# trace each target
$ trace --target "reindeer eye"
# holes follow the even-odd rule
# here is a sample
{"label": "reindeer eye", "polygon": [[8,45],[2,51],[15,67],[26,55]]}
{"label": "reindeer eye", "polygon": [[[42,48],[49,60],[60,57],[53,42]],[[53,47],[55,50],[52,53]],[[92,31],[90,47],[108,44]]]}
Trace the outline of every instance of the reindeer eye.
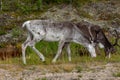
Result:
{"label": "reindeer eye", "polygon": [[38,32],[36,33],[40,35],[40,32]]}

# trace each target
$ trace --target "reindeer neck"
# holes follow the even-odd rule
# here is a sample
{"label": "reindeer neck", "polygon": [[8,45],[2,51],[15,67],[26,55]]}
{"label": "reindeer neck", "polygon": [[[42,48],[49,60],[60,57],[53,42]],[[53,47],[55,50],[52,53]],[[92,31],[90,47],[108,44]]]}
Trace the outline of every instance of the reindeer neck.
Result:
{"label": "reindeer neck", "polygon": [[104,42],[105,47],[109,48],[113,46],[112,45],[107,38],[106,39],[105,44]]}
{"label": "reindeer neck", "polygon": [[[101,43],[105,46],[103,47],[110,48],[112,45],[105,35],[104,33],[103,35],[103,39],[102,37],[101,42]],[[102,33],[103,33],[103,32],[102,31]]]}

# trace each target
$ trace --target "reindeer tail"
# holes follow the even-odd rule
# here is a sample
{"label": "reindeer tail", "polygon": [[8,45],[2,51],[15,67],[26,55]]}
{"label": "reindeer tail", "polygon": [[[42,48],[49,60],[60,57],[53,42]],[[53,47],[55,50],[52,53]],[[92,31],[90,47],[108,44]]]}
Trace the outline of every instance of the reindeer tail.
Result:
{"label": "reindeer tail", "polygon": [[29,26],[30,21],[27,21],[23,23],[22,28],[26,28],[27,26],[28,24]]}

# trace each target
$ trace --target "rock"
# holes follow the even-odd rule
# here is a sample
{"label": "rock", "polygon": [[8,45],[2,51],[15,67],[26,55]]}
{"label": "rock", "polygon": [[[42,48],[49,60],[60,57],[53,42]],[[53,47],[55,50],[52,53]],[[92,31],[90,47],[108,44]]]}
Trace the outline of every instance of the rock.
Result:
{"label": "rock", "polygon": [[5,42],[7,42],[12,38],[12,34],[6,34],[1,36],[0,37],[0,43]]}
{"label": "rock", "polygon": [[44,19],[48,19],[56,21],[80,21],[81,20],[80,16],[75,12],[78,11],[74,8],[73,7],[72,5],[69,5],[62,8],[58,7],[56,7],[56,6],[51,8],[46,12],[42,15],[41,16],[40,18]]}

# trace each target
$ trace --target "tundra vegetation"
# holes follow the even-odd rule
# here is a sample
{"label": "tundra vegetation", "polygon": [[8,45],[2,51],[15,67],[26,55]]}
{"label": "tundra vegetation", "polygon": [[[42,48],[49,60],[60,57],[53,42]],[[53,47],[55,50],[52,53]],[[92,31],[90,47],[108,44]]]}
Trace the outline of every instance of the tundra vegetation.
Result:
{"label": "tundra vegetation", "polygon": [[[6,0],[1,0],[0,11],[0,34],[1,36],[6,34],[10,32],[12,34],[12,38],[9,39],[9,41],[0,43],[0,52],[4,50],[5,51],[7,51],[2,48],[7,48],[7,45],[11,45],[14,46],[19,50],[21,49],[21,45],[25,39],[25,31],[20,28],[23,22],[27,20],[34,19],[39,19],[41,14],[42,14],[48,10],[50,8],[54,6],[61,5],[64,7],[66,5],[72,5],[77,11],[78,9],[78,15],[83,18],[87,18],[95,20],[98,18],[97,20],[107,21],[111,24],[112,20],[116,20],[116,27],[119,26],[119,19],[116,18],[120,16],[118,13],[107,13],[105,14],[104,10],[102,11],[100,11],[102,7],[99,8],[99,5],[95,6],[97,10],[98,7],[98,13],[92,14],[88,14],[87,12],[88,10],[85,11],[81,9],[83,6],[88,5],[87,7],[93,4],[98,3],[100,2],[105,3],[110,0],[107,0],[67,0],[14,0],[10,1]],[[105,63],[110,62],[119,62],[120,60],[120,52],[119,47],[116,47],[117,52],[114,53],[110,59],[105,58],[103,49],[100,49],[100,50],[102,54],[97,56],[96,58],[91,58],[88,53],[89,53],[84,47],[80,45],[75,43],[71,43],[70,45],[71,49],[72,62],[68,62],[66,51],[64,49],[61,56],[56,63],[56,64],[67,63],[90,63],[95,61],[96,62],[101,62]],[[52,64],[51,61],[55,55],[57,51],[57,48],[58,42],[51,42],[41,41],[36,44],[36,47],[40,52],[44,53],[45,59],[46,57],[46,62],[44,63],[40,61],[38,56],[35,53],[30,47],[27,48],[26,53],[27,61],[27,65],[31,65],[35,64],[37,65],[42,64],[46,65],[47,64]],[[5,60],[0,60],[0,63],[11,64],[22,64],[22,60],[21,57],[16,57],[14,58],[8,58]],[[109,1],[111,1],[110,5],[114,5],[117,3],[117,0],[115,0],[116,2],[112,2],[112,0]],[[114,42],[115,38],[110,38],[110,40],[113,44]],[[82,68],[78,67],[77,66],[78,72],[81,72]],[[106,31],[107,31],[106,25],[102,28]],[[51,12],[55,12],[54,10]],[[68,70],[64,69],[67,71],[70,71]],[[60,8],[62,7],[60,6],[59,6]],[[20,50],[19,53],[21,53]],[[97,16],[94,15],[96,14]],[[72,20],[75,21],[77,20]],[[98,14],[100,15],[97,15]],[[114,25],[114,22],[113,23]]]}
{"label": "tundra vegetation", "polygon": [[[23,65],[22,59],[21,44],[25,41],[27,37],[26,32],[25,30],[21,28],[23,23],[24,22],[28,20],[39,19],[48,19],[58,21],[64,21],[79,22],[83,20],[87,21],[96,25],[100,25],[103,30],[105,34],[111,43],[115,43],[115,37],[112,37],[114,36],[108,34],[109,27],[110,28],[116,28],[119,33],[120,31],[120,0],[0,0],[0,80],[6,80],[4,79],[15,80],[31,80],[29,79],[36,80],[58,80],[56,79],[62,80],[98,80],[98,79],[105,80],[120,80],[120,48],[117,46],[115,46],[116,52],[113,54],[111,54],[111,58],[105,58],[105,56],[104,49],[99,49],[101,54],[102,55],[97,55],[97,57],[95,58],[91,58],[89,53],[87,49],[80,45],[75,43],[70,43],[72,61],[70,63],[68,60],[68,56],[66,50],[67,49],[63,49],[62,53],[56,63],[52,63],[52,60],[56,54],[58,46],[58,42],[53,42],[41,41],[36,43],[35,47],[45,56],[46,62],[42,62],[40,59],[33,50],[29,47],[27,47],[26,52],[27,65]],[[66,79],[66,77],[70,77],[70,79]],[[118,41],[118,44],[120,44],[120,41]],[[74,75],[76,78],[74,79]]]}

